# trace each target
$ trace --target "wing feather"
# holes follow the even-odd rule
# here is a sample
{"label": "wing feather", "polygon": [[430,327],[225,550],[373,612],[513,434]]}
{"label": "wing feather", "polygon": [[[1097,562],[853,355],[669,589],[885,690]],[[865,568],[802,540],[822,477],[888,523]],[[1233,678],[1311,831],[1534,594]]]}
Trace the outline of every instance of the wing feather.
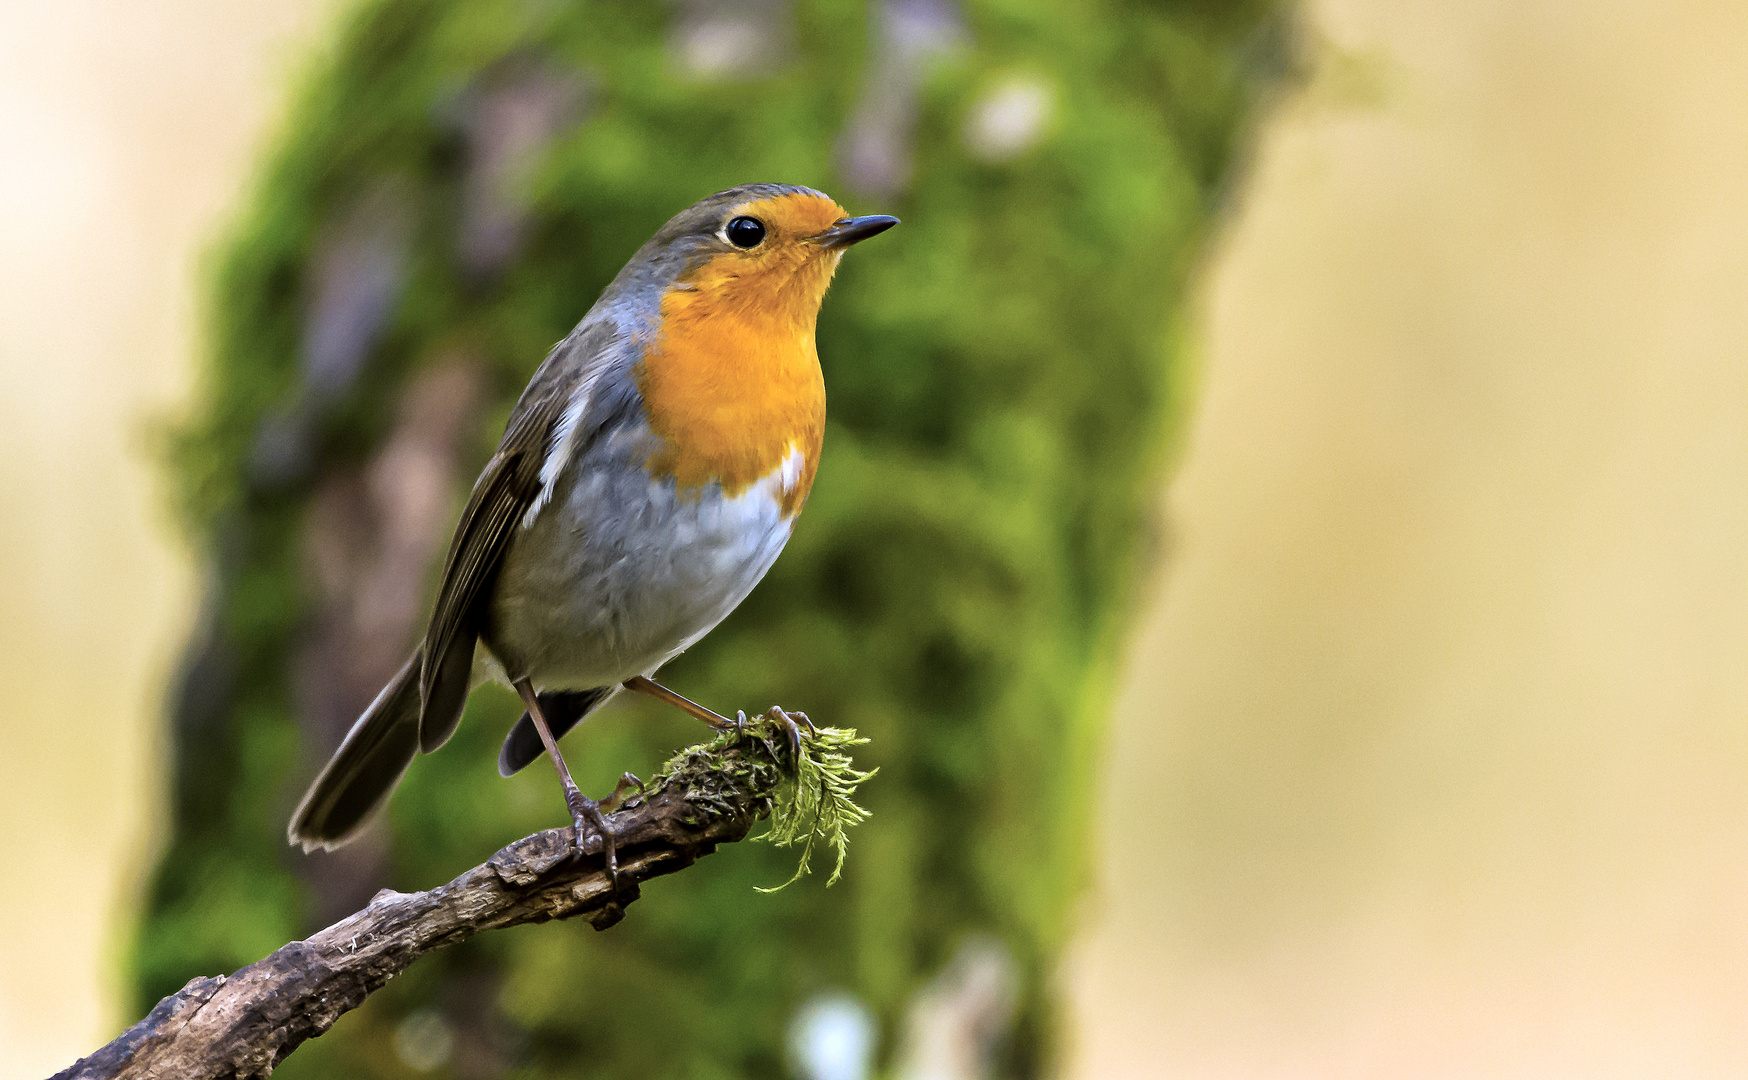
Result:
{"label": "wing feather", "polygon": [[474,485],[448,552],[437,599],[425,638],[420,676],[420,745],[427,753],[452,734],[468,690],[472,656],[492,580],[518,526],[528,524],[549,496],[567,459],[575,452],[599,375],[616,357],[620,340],[611,321],[586,323],[557,346],[538,370],[514,410],[500,445]]}

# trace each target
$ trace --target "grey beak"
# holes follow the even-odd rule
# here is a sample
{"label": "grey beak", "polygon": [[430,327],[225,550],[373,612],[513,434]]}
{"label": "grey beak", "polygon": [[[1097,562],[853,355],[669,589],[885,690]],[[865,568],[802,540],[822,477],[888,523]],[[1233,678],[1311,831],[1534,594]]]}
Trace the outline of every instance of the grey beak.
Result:
{"label": "grey beak", "polygon": [[841,249],[878,234],[900,223],[898,218],[886,215],[869,215],[842,219],[814,238],[820,247],[829,250]]}

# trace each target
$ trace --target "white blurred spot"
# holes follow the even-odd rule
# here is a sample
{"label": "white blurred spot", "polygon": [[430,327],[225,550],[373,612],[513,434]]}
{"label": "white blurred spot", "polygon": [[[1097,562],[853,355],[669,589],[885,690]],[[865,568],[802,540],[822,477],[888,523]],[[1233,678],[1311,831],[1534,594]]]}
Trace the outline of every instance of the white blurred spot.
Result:
{"label": "white blurred spot", "polygon": [[931,68],[950,60],[968,39],[957,0],[885,0],[874,7],[874,35],[868,80],[838,148],[839,164],[851,189],[880,202],[895,197],[909,185],[913,168],[912,145],[920,89]]}
{"label": "white blurred spot", "polygon": [[682,65],[690,74],[708,80],[724,80],[765,75],[780,67],[791,50],[791,0],[680,0],[681,16],[674,25],[672,44]]}
{"label": "white blurred spot", "polygon": [[732,74],[755,66],[765,51],[761,28],[745,22],[723,21],[700,24],[685,35],[682,45],[685,62],[690,70],[706,77]]}
{"label": "white blurred spot", "polygon": [[974,156],[989,162],[1007,161],[1034,147],[1040,140],[1053,117],[1055,109],[1055,93],[1050,84],[1037,77],[1024,76],[1012,78],[996,86],[974,106],[966,126],[965,137],[968,148]]}
{"label": "white blurred spot", "polygon": [[913,997],[896,1057],[893,1075],[900,1080],[987,1080],[994,1075],[994,1054],[1011,1026],[1017,1002],[1018,979],[1011,953],[994,937],[978,936],[966,941],[941,973]]}
{"label": "white blurred spot", "polygon": [[435,1010],[418,1010],[407,1016],[396,1029],[394,1040],[395,1053],[405,1065],[418,1072],[430,1072],[440,1068],[449,1062],[454,1048],[454,1032],[449,1023]]}
{"label": "white blurred spot", "polygon": [[817,996],[809,1001],[797,1015],[790,1028],[790,1048],[799,1072],[808,1080],[865,1080],[869,1076],[876,1035],[876,1024],[871,1014],[855,997],[834,993]]}

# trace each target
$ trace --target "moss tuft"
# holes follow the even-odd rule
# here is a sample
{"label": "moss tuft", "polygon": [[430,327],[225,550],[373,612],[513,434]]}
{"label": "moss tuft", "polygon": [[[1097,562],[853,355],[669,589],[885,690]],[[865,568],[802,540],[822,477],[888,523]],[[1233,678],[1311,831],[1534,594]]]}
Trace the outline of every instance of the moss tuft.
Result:
{"label": "moss tuft", "polygon": [[[785,847],[803,845],[796,872],[781,885],[756,890],[774,894],[809,873],[812,854],[820,843],[836,849],[836,860],[827,886],[839,881],[847,854],[849,829],[868,819],[870,812],[853,801],[859,785],[880,770],[856,770],[848,749],[869,743],[853,730],[826,727],[804,732],[792,750],[787,727],[774,711],[748,719],[742,713],[740,729],[721,732],[711,741],[690,747],[668,760],[644,787],[650,791],[684,783],[686,801],[724,813],[731,812],[733,803],[723,792],[732,791],[739,800],[748,791],[763,793],[766,803],[759,816],[769,818],[769,828],[754,839]],[[633,806],[642,795],[626,800]]]}
{"label": "moss tuft", "polygon": [[[792,769],[786,770],[774,796],[769,830],[756,838],[783,848],[799,843],[803,846],[795,874],[782,884],[771,888],[759,887],[760,892],[776,892],[810,872],[810,862],[817,843],[829,844],[836,851],[835,865],[826,885],[835,884],[841,876],[847,852],[847,830],[869,818],[869,812],[854,801],[858,786],[880,770],[856,770],[847,748],[868,743],[854,731],[828,727],[802,737]],[[758,736],[770,748],[772,735],[768,729]]]}

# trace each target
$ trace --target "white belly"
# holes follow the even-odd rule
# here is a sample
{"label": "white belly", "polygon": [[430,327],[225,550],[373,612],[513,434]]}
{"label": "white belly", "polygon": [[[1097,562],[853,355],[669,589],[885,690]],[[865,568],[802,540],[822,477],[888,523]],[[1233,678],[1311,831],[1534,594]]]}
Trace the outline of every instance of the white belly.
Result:
{"label": "white belly", "polygon": [[511,678],[526,676],[540,689],[582,689],[616,684],[637,675],[647,675],[700,638],[738,606],[774,562],[790,535],[793,519],[783,516],[779,494],[795,470],[788,466],[731,499],[714,487],[677,495],[672,482],[654,482],[639,468],[575,469],[528,526],[518,530],[499,572],[483,640]]}

